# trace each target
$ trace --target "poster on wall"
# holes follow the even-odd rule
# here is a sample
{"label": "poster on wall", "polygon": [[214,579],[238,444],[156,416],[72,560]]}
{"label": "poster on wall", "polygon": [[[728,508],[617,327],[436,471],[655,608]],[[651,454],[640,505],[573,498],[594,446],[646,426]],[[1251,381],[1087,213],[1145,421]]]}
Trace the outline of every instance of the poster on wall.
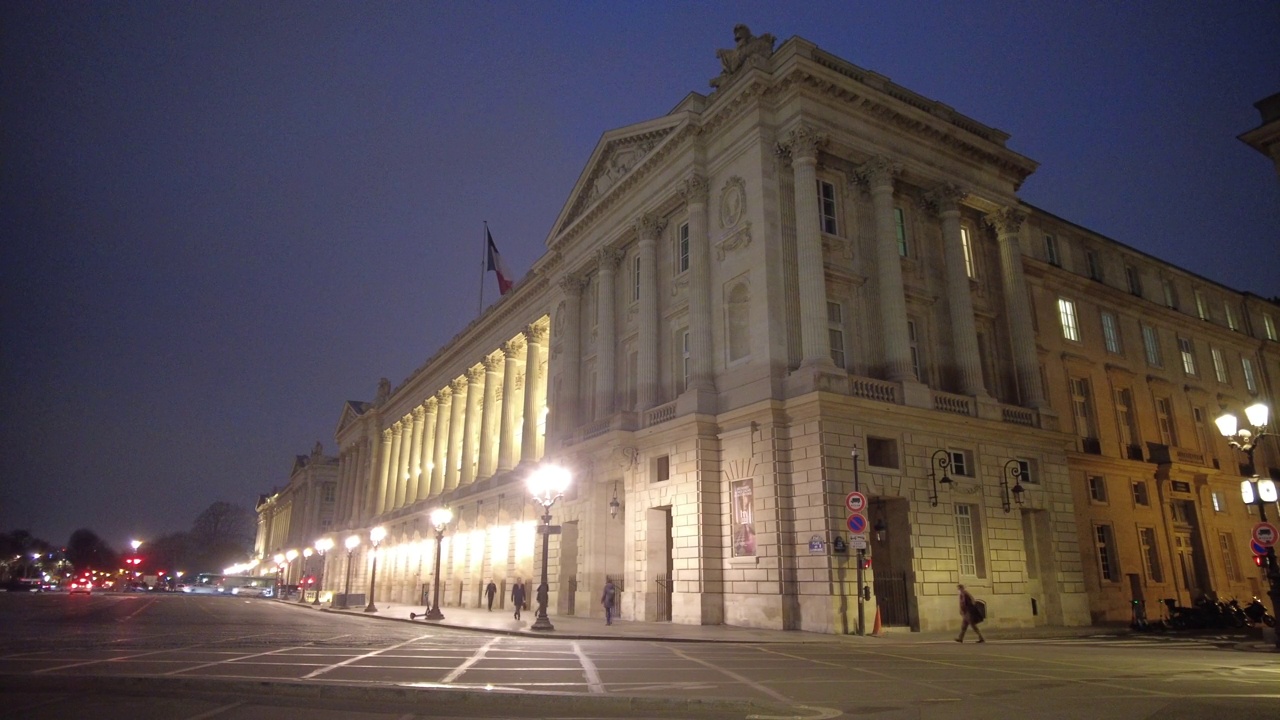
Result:
{"label": "poster on wall", "polygon": [[731,515],[732,557],[756,556],[755,534],[753,520],[753,479],[744,479],[731,482],[732,511]]}

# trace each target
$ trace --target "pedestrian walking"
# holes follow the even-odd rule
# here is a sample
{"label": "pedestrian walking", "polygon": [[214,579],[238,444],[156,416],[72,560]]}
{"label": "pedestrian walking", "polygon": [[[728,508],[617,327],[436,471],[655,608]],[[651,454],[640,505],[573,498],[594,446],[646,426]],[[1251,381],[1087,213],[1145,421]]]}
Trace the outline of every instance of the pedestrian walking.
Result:
{"label": "pedestrian walking", "polygon": [[512,590],[512,600],[514,607],[514,617],[517,621],[521,619],[521,612],[525,603],[525,590],[524,585],[521,579],[518,579]]}
{"label": "pedestrian walking", "polygon": [[616,588],[611,578],[607,577],[603,590],[601,599],[601,603],[604,609],[606,618],[606,625],[611,625],[616,598]]}
{"label": "pedestrian walking", "polygon": [[984,643],[985,640],[978,626],[984,620],[984,613],[980,610],[978,602],[973,597],[965,588],[964,584],[958,584],[959,607],[962,623],[960,634],[954,641],[961,643],[968,628],[972,626],[979,639],[977,643]]}
{"label": "pedestrian walking", "polygon": [[497,585],[491,580],[484,591],[487,598],[488,611],[492,611],[495,598],[497,591]]}

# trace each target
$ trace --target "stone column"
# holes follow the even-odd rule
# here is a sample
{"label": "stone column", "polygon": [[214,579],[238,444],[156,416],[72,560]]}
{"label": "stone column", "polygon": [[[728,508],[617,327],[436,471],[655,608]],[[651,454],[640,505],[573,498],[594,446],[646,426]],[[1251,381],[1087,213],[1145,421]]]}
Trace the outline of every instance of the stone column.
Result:
{"label": "stone column", "polygon": [[425,409],[421,405],[414,408],[412,412],[411,439],[407,482],[405,496],[405,505],[412,505],[417,499],[421,475],[424,421],[425,417]]}
{"label": "stone column", "polygon": [[445,492],[453,491],[459,483],[464,420],[463,413],[466,403],[467,381],[463,378],[457,378],[450,383],[453,399],[450,416],[448,440],[445,463]]}
{"label": "stone column", "polygon": [[944,184],[929,193],[928,198],[937,209],[942,225],[946,282],[952,339],[961,392],[973,396],[988,396],[983,384],[982,371],[961,230],[959,204],[968,194],[955,185]]}
{"label": "stone column", "polygon": [[585,283],[583,278],[576,274],[569,274],[560,281],[560,288],[565,297],[565,317],[557,318],[565,336],[560,341],[561,387],[556,406],[551,408],[556,430],[562,435],[572,432],[580,423],[580,400],[581,350],[580,345],[581,309],[581,295]]}
{"label": "stone column", "polygon": [[790,132],[783,145],[790,153],[794,176],[794,201],[796,217],[796,246],[799,287],[802,366],[833,368],[827,326],[827,300],[816,169],[818,148],[826,143],[826,137],[804,125]]}
{"label": "stone column", "polygon": [[692,368],[689,389],[714,392],[711,298],[711,287],[710,246],[707,225],[708,184],[705,177],[695,174],[685,180],[680,190],[688,206],[690,257],[689,316],[690,349]]}
{"label": "stone column", "polygon": [[524,393],[524,410],[520,463],[537,462],[538,442],[537,434],[540,411],[539,394],[542,348],[547,339],[547,330],[543,325],[531,324],[524,331],[526,350]]}
{"label": "stone column", "polygon": [[438,410],[435,437],[433,445],[433,466],[431,474],[431,484],[430,497],[438,497],[444,492],[449,428],[450,423],[452,390],[448,387],[440,389],[436,395]]}
{"label": "stone column", "polygon": [[415,494],[415,501],[425,500],[430,495],[431,485],[431,472],[434,462],[435,437],[437,418],[437,399],[429,396],[423,404],[423,414],[422,445],[420,457],[420,467],[419,479]]}
{"label": "stone column", "polygon": [[887,379],[895,381],[918,381],[914,373],[911,360],[904,289],[894,213],[894,180],[900,171],[899,166],[882,157],[877,157],[863,165],[860,172],[870,188],[875,222],[877,278]]}
{"label": "stone column", "polygon": [[386,428],[381,433],[381,442],[379,448],[379,463],[373,475],[373,480],[371,484],[371,501],[370,516],[376,516],[385,511],[388,492],[388,478],[390,474],[392,450],[392,428]]}
{"label": "stone column", "polygon": [[498,372],[501,361],[493,355],[486,355],[482,361],[484,372],[478,468],[477,479],[486,479],[494,474],[496,464],[495,421],[500,413],[496,405],[496,399],[498,383]]}
{"label": "stone column", "polygon": [[406,423],[403,419],[393,425],[392,447],[391,454],[393,461],[392,465],[391,482],[388,493],[388,504],[384,511],[395,510],[403,505],[406,485],[407,447],[411,440],[411,424]]}
{"label": "stone column", "polygon": [[1038,409],[1046,406],[1040,379],[1039,364],[1030,309],[1030,302],[1022,266],[1022,254],[1019,242],[1019,229],[1026,216],[1013,207],[1006,207],[987,215],[984,220],[996,230],[1000,250],[1005,314],[1008,319],[1013,343],[1014,359],[1021,399],[1025,406]]}
{"label": "stone column", "polygon": [[524,349],[524,341],[518,338],[504,343],[501,348],[504,358],[503,391],[500,422],[498,462],[498,470],[503,471],[512,469],[515,465],[514,428],[517,421],[517,415],[524,398],[517,397],[516,385],[520,359]]}
{"label": "stone column", "polygon": [[596,414],[598,418],[606,418],[613,414],[616,394],[616,334],[615,301],[616,297],[615,282],[616,271],[623,255],[618,249],[605,247],[598,252],[597,343],[597,355]]}
{"label": "stone column", "polygon": [[470,485],[476,478],[478,437],[481,411],[480,404],[482,390],[481,383],[484,378],[484,370],[480,367],[471,367],[465,374],[467,385],[463,441],[462,446],[462,466],[460,472],[460,485]]}
{"label": "stone column", "polygon": [[637,222],[639,269],[640,280],[638,318],[637,398],[638,402],[638,411],[643,412],[658,404],[658,350],[659,346],[656,265],[656,243],[668,223],[666,219],[651,213],[643,216]]}
{"label": "stone column", "polygon": [[346,494],[348,490],[348,479],[347,474],[349,467],[349,452],[340,446],[339,451],[338,478],[337,493],[334,514],[334,526],[338,527],[343,519],[345,512],[345,504]]}

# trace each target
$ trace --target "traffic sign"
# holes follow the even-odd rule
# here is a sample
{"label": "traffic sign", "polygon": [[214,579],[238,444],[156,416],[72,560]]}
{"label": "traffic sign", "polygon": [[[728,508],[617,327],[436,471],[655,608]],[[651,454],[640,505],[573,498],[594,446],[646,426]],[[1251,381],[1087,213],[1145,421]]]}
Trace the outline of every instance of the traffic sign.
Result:
{"label": "traffic sign", "polygon": [[861,513],[866,506],[866,497],[862,493],[854,491],[848,494],[845,501],[847,509],[852,513]]}
{"label": "traffic sign", "polygon": [[1280,534],[1280,530],[1274,525],[1268,522],[1260,522],[1254,526],[1252,536],[1254,541],[1263,546],[1269,548],[1275,545]]}
{"label": "traffic sign", "polygon": [[1255,556],[1263,556],[1267,555],[1267,548],[1262,545],[1255,540],[1251,540],[1250,547],[1251,550]]}
{"label": "traffic sign", "polygon": [[859,513],[852,513],[847,520],[847,526],[854,535],[860,535],[866,532],[867,528],[867,521],[866,517]]}
{"label": "traffic sign", "polygon": [[861,535],[853,535],[850,539],[850,543],[853,548],[859,550],[867,550],[867,538],[865,534]]}

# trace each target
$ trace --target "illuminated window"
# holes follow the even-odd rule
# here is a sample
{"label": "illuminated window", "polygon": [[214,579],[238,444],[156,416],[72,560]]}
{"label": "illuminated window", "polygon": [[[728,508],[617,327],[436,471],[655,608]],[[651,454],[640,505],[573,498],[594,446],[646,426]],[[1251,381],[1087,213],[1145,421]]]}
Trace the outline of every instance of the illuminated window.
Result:
{"label": "illuminated window", "polygon": [[970,232],[967,227],[962,226],[960,230],[961,234],[961,238],[967,277],[971,279],[977,278]]}
{"label": "illuminated window", "polygon": [[1101,314],[1104,342],[1107,352],[1118,355],[1123,353],[1117,316],[1111,312],[1103,311]]}
{"label": "illuminated window", "polygon": [[1193,376],[1197,375],[1197,371],[1192,341],[1189,338],[1177,337],[1179,349],[1185,374]]}
{"label": "illuminated window", "polygon": [[1077,342],[1080,340],[1080,336],[1075,304],[1073,301],[1063,298],[1059,298],[1058,303],[1059,312],[1063,335],[1066,339]]}
{"label": "illuminated window", "polygon": [[827,234],[836,235],[838,231],[835,188],[834,184],[826,181],[819,181],[820,216],[822,231]]}

